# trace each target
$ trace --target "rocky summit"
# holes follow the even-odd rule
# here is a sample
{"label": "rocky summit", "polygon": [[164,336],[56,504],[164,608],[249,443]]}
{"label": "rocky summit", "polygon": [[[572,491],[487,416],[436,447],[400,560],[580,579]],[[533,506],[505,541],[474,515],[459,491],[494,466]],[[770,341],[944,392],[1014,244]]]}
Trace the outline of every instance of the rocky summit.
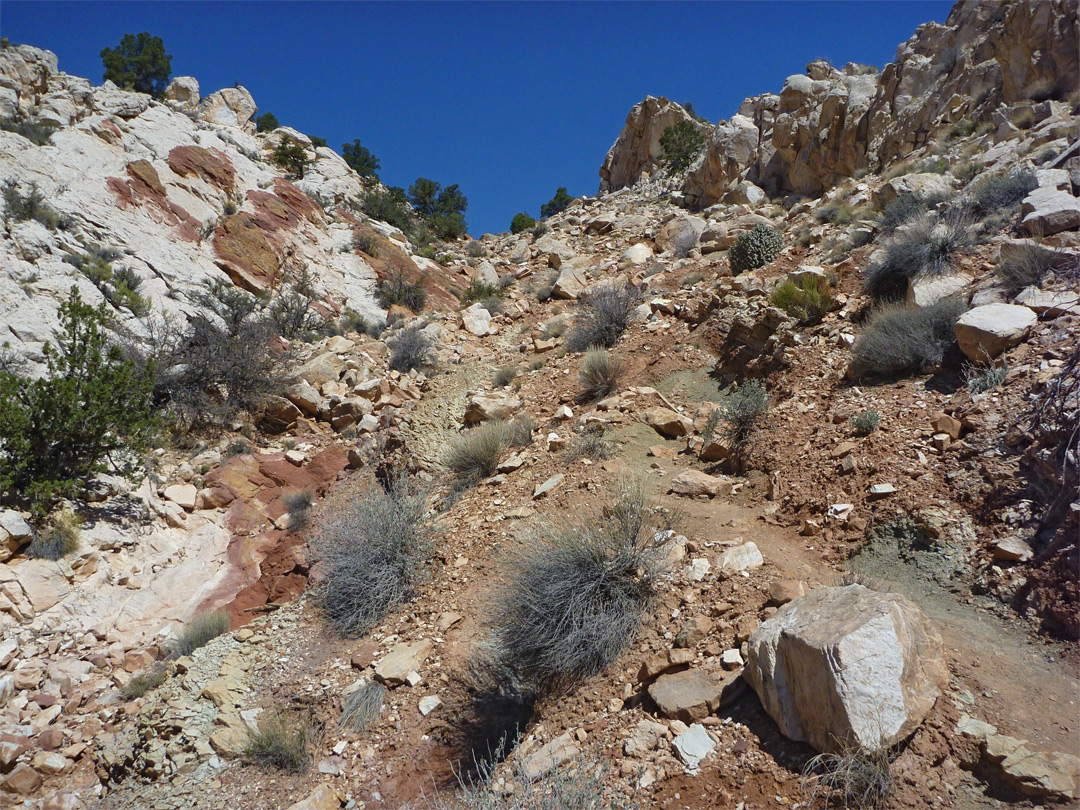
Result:
{"label": "rocky summit", "polygon": [[66,74],[53,53],[5,39],[0,50],[0,658],[0,804],[29,810],[443,808],[1063,807],[1080,800],[1080,656],[1080,23],[1071,0],[961,0],[943,23],[922,24],[883,68],[818,61],[714,124],[669,99],[649,96],[634,106],[600,167],[597,195],[552,200],[540,221],[472,239],[455,229],[456,187],[410,195],[384,186],[360,159],[264,117],[244,86],[206,92],[192,76],[172,77],[147,91]]}

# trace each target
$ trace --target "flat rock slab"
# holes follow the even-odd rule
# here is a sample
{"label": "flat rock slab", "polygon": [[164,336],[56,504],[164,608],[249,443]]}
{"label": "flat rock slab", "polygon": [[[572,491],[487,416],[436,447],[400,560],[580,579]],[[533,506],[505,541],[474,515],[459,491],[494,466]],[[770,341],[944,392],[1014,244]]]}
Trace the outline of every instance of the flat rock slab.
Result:
{"label": "flat rock slab", "polygon": [[542,497],[559,485],[564,480],[565,475],[560,473],[553,476],[534,489],[533,498],[538,499]]}
{"label": "flat rock slab", "polygon": [[692,770],[697,769],[701,762],[715,749],[716,745],[704,727],[697,723],[693,723],[689,729],[676,737],[672,744],[678,756],[688,768]]}
{"label": "flat rock slab", "polygon": [[733,484],[731,480],[725,477],[712,476],[697,470],[688,470],[675,477],[670,484],[669,491],[675,494],[693,497],[704,495],[710,498],[730,494],[733,490]]}
{"label": "flat rock slab", "polygon": [[957,340],[962,351],[970,360],[977,363],[996,358],[1004,351],[1017,345],[1024,340],[1037,321],[1036,315],[1029,307],[1007,304],[987,304],[972,308],[959,317],[955,327]]}
{"label": "flat rock slab", "polygon": [[540,748],[525,759],[523,766],[526,777],[530,780],[535,780],[555,770],[561,765],[577,757],[581,752],[568,731]]}
{"label": "flat rock slab", "polygon": [[1080,199],[1067,192],[1051,187],[1041,187],[1035,189],[1023,200],[1021,210],[1023,217],[1021,224],[1034,236],[1048,236],[1064,231],[1080,228]]}
{"label": "flat rock slab", "polygon": [[764,564],[763,556],[754,542],[749,542],[727,549],[720,555],[719,562],[720,570],[726,574],[737,573],[759,567]]}
{"label": "flat rock slab", "polygon": [[426,639],[411,643],[402,642],[394,646],[391,650],[375,667],[375,679],[389,686],[396,686],[406,683],[410,674],[420,669],[434,649],[432,642]]}
{"label": "flat rock slab", "polygon": [[693,723],[715,712],[720,705],[726,683],[715,675],[699,669],[691,669],[681,672],[661,675],[648,689],[649,695],[657,705],[663,715],[672,719],[678,719],[686,723]]}
{"label": "flat rock slab", "polygon": [[168,500],[178,504],[186,511],[192,511],[195,506],[197,494],[197,488],[192,484],[186,483],[184,484],[177,484],[167,487],[164,491],[164,497]]}

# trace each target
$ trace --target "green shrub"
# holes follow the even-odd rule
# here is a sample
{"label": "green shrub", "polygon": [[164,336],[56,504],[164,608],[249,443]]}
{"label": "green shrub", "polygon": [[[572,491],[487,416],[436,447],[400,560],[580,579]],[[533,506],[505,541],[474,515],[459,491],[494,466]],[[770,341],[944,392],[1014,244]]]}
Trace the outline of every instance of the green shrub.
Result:
{"label": "green shrub", "polygon": [[177,658],[190,655],[195,651],[229,630],[230,620],[228,614],[222,611],[197,614],[186,624],[179,636],[172,641],[169,646],[172,653]]}
{"label": "green shrub", "polygon": [[567,209],[574,199],[569,195],[566,187],[559,187],[556,192],[553,198],[541,206],[541,216],[546,218],[557,215]]}
{"label": "green shrub", "polygon": [[985,168],[983,164],[974,160],[968,160],[953,171],[954,176],[964,185],[968,184]]}
{"label": "green shrub", "polygon": [[512,219],[510,229],[512,234],[518,234],[530,230],[536,226],[536,220],[524,211],[515,215]]}
{"label": "green shrub", "polygon": [[566,340],[568,351],[581,352],[594,347],[614,347],[629,325],[630,317],[639,300],[637,292],[633,288],[610,285],[600,288],[579,299],[578,310],[573,326]]}
{"label": "green shrub", "polygon": [[965,364],[964,373],[965,384],[972,393],[983,393],[995,389],[1005,381],[1009,371],[1007,364],[997,365],[991,364],[983,365]]}
{"label": "green shrub", "polygon": [[19,120],[12,118],[0,118],[0,130],[16,133],[26,138],[38,146],[46,145],[57,130],[54,125],[40,123],[28,120]]}
{"label": "green shrub", "polygon": [[441,239],[457,239],[467,231],[467,225],[464,215],[469,203],[457,183],[443,188],[439,183],[426,178],[420,177],[408,189],[408,201],[422,218],[426,220],[434,233]]}
{"label": "green shrub", "polygon": [[422,277],[415,281],[410,281],[408,275],[403,271],[393,267],[384,279],[380,280],[376,285],[376,296],[381,306],[386,310],[395,305],[403,306],[416,313],[420,313],[425,308],[427,296],[424,286],[424,281]]}
{"label": "green shrub", "polygon": [[443,456],[443,464],[451,473],[458,484],[465,486],[473,485],[486,478],[494,472],[509,441],[509,429],[505,422],[485,422],[477,427],[467,430],[450,441]]}
{"label": "green shrub", "polygon": [[542,521],[506,559],[492,605],[495,646],[499,657],[521,674],[525,682],[543,690],[572,685],[609,667],[634,639],[642,617],[654,598],[659,558],[641,485],[622,486],[609,509],[599,515],[555,517]]}
{"label": "green shrub", "polygon": [[549,232],[550,228],[546,222],[539,222],[530,232],[534,239],[538,239]]}
{"label": "green shrub", "polygon": [[953,216],[939,222],[927,216],[894,234],[884,247],[885,255],[883,260],[867,269],[864,290],[877,302],[889,302],[901,300],[906,297],[909,282],[921,278],[947,274],[955,269],[954,261],[958,253],[974,244],[971,224],[965,217]]}
{"label": "green shrub", "polygon": [[323,610],[335,630],[342,636],[357,637],[369,632],[392,608],[408,600],[425,574],[431,555],[434,532],[428,519],[427,492],[406,477],[396,477],[385,487],[373,486],[361,496],[344,499],[328,509],[313,543],[315,553],[325,566],[325,583],[321,598]]}
{"label": "green shrub", "polygon": [[747,445],[760,421],[769,410],[770,400],[764,383],[757,379],[749,379],[742,382],[725,400],[722,407],[723,417],[726,423],[723,435],[734,449]]}
{"label": "green shrub", "polygon": [[260,133],[265,133],[274,131],[280,126],[279,122],[275,115],[271,112],[266,112],[256,117],[256,131]]}
{"label": "green shrub", "polygon": [[303,179],[305,170],[310,161],[305,148],[289,136],[285,135],[279,140],[272,153],[271,158],[274,163],[281,168]]}
{"label": "green shrub", "polygon": [[619,357],[601,348],[592,348],[586,354],[582,361],[579,372],[580,394],[581,400],[586,402],[597,401],[616,393],[622,372],[622,363]]}
{"label": "green shrub", "polygon": [[843,225],[852,223],[861,220],[866,212],[864,207],[854,207],[848,202],[839,200],[828,203],[817,210],[814,214],[815,219],[821,222]]}
{"label": "green shrub", "polygon": [[479,280],[473,280],[467,288],[458,295],[459,299],[463,305],[467,305],[493,297],[498,297],[501,292],[500,288]]}
{"label": "green shrub", "polygon": [[309,731],[305,725],[294,717],[276,711],[262,718],[259,724],[259,730],[251,734],[243,754],[259,765],[272,767],[291,773],[301,773],[308,768],[309,760]]}
{"label": "green shrub", "polygon": [[121,88],[149,94],[157,98],[161,97],[169,81],[171,70],[171,55],[166,54],[162,38],[143,32],[136,35],[125,34],[117,47],[103,49],[100,54],[105,71],[102,81],[111,81]]}
{"label": "green shrub", "polygon": [[370,178],[377,182],[379,178],[377,173],[381,165],[380,160],[371,153],[358,139],[348,144],[342,144],[342,156],[346,163],[361,177]]}
{"label": "green shrub", "polygon": [[666,128],[661,135],[660,142],[663,151],[661,159],[670,174],[677,174],[688,169],[697,157],[705,148],[705,137],[691,121],[683,120]]}
{"label": "green shrub", "polygon": [[369,681],[351,694],[345,701],[339,723],[341,727],[362,731],[369,729],[378,719],[384,706],[387,690],[383,685],[375,681]]}
{"label": "green shrub", "polygon": [[285,274],[267,309],[269,320],[277,334],[288,339],[301,339],[306,340],[321,330],[325,324],[325,319],[312,309],[312,305],[319,297],[314,284],[314,278],[305,264],[299,269]]}
{"label": "green shrub", "polygon": [[168,408],[171,416],[188,429],[218,426],[259,411],[267,397],[283,392],[287,386],[286,377],[281,370],[285,358],[266,351],[275,331],[273,323],[266,315],[267,302],[225,282],[210,282],[197,297],[199,304],[214,313],[212,317],[200,312],[181,327],[166,319],[156,324],[149,354],[158,372],[153,386],[156,402]]}
{"label": "green shrub", "polygon": [[924,368],[940,363],[947,349],[955,339],[955,323],[967,307],[962,300],[949,299],[924,308],[917,308],[900,305],[884,307],[876,312],[857,339],[852,349],[852,374],[857,377],[891,377],[919,372]]}
{"label": "green shrub", "polygon": [[44,559],[56,561],[77,551],[80,544],[82,522],[82,518],[67,509],[57,514],[53,515],[45,529],[35,535],[28,547],[26,555],[29,559]]}
{"label": "green shrub", "polygon": [[487,256],[487,251],[483,244],[475,240],[470,240],[466,246],[466,253],[469,258],[483,258]]}
{"label": "green shrub", "polygon": [[745,271],[761,267],[775,260],[783,249],[783,239],[778,229],[759,223],[751,231],[741,234],[729,250],[728,255],[732,275],[737,275]]}
{"label": "green shrub", "polygon": [[126,702],[142,697],[147,693],[163,685],[167,679],[167,672],[162,667],[153,667],[147,672],[141,672],[133,676],[121,690],[121,696]]}
{"label": "green shrub", "polygon": [[20,193],[17,184],[10,179],[5,181],[1,192],[3,197],[5,208],[5,219],[19,221],[35,220],[50,230],[65,229],[68,225],[67,219],[62,217],[45,202],[45,195],[41,192],[36,183],[31,183],[28,190],[25,194]]}
{"label": "green shrub", "polygon": [[982,180],[972,190],[967,206],[971,212],[980,217],[998,213],[1011,213],[1029,193],[1037,187],[1038,183],[1034,171],[1025,169],[1004,174],[993,175]]}
{"label": "green shrub", "polygon": [[415,217],[407,201],[404,190],[399,187],[393,187],[386,189],[376,187],[365,191],[361,201],[361,209],[365,215],[373,219],[387,223],[397,228],[406,234],[410,234],[415,226]]}
{"label": "green shrub", "polygon": [[379,244],[378,237],[372,233],[366,233],[358,232],[353,235],[352,248],[363,253],[372,258],[377,258],[379,252],[378,248]]}
{"label": "green shrub", "polygon": [[400,330],[387,340],[387,344],[391,350],[389,365],[390,369],[406,373],[415,369],[423,371],[431,368],[435,365],[437,357],[433,340],[417,326]]}
{"label": "green shrub", "polygon": [[96,309],[83,302],[76,287],[59,309],[60,328],[56,346],[48,342],[43,349],[47,372],[42,378],[31,380],[0,369],[0,449],[5,457],[0,472],[0,490],[27,498],[39,514],[53,498],[75,495],[96,473],[111,470],[132,475],[155,430],[156,422],[151,406],[154,365],[139,369],[133,361],[125,359],[119,346],[112,344],[105,330],[111,319],[104,305]]}
{"label": "green shrub", "polygon": [[853,431],[858,435],[863,436],[868,435],[876,430],[880,423],[881,417],[880,413],[875,410],[869,409],[863,411],[849,419],[849,423]]}
{"label": "green shrub", "polygon": [[783,310],[801,322],[809,324],[819,323],[829,310],[831,298],[827,281],[808,276],[803,278],[798,285],[790,277],[774,287],[770,295],[772,305]]}

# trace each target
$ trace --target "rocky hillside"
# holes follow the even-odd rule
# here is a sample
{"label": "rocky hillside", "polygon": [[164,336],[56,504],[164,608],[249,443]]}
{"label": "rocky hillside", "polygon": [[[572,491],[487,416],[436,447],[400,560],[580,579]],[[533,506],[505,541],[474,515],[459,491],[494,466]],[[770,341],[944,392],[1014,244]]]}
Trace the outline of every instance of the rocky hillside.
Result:
{"label": "rocky hillside", "polygon": [[[12,492],[0,506],[0,788],[3,806],[31,808],[219,808],[314,810],[465,807],[818,808],[830,806],[965,809],[1069,806],[1079,800],[1080,571],[1080,121],[1075,3],[1021,2],[957,4],[945,25],[924,24],[881,72],[814,62],[779,94],[751,97],[731,120],[712,126],[662,98],[636,104],[601,168],[601,191],[546,219],[535,231],[439,245],[428,260],[400,229],[363,214],[364,183],[336,154],[291,129],[254,133],[254,100],[239,86],[201,98],[193,78],[174,78],[162,102],[60,73],[53,54],[23,45],[0,49],[0,115],[50,129],[0,132],[0,180],[8,179],[0,265],[0,331],[34,377],[71,285],[115,315],[110,328],[125,346],[153,345],[157,319],[215,319],[209,288],[278,295],[305,271],[316,289],[302,307],[320,326],[294,338],[263,336],[258,353],[275,359],[275,384],[252,407],[190,430],[162,399],[168,424],[136,478],[100,473],[43,518]],[[659,137],[682,120],[701,133],[706,145],[685,172],[668,172]],[[427,301],[383,309],[374,283],[404,277],[425,287]],[[287,175],[271,157],[286,135],[310,158],[302,177]],[[379,603],[386,557],[366,551],[404,536],[391,595]],[[66,525],[73,541],[51,560],[34,550]],[[86,270],[103,255],[130,291]],[[479,764],[492,770],[471,792],[454,790]],[[14,215],[36,185],[38,217]]]}
{"label": "rocky hillside", "polygon": [[677,104],[650,97],[631,110],[624,129],[600,168],[601,192],[618,190],[654,173],[662,153],[659,139],[665,128],[683,120],[691,121],[708,138],[706,151],[679,183],[680,201],[691,207],[706,207],[722,200],[758,202],[763,192],[769,195],[819,195],[843,180],[884,168],[960,126],[993,128],[995,141],[1011,140],[1034,124],[1042,124],[1039,144],[1067,137],[1069,105],[1063,101],[1075,91],[1080,45],[1076,8],[1071,2],[1003,3],[989,1],[957,3],[944,24],[927,23],[897,49],[896,59],[879,72],[875,67],[850,63],[840,70],[821,60],[808,65],[806,74],[790,76],[779,94],[767,93],[746,99],[732,118],[714,125],[696,120]]}

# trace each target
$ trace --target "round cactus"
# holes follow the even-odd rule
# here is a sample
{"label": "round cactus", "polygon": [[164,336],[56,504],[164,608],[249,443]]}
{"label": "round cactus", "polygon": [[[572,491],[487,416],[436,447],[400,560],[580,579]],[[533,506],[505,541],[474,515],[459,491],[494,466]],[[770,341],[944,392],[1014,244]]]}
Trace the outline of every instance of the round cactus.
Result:
{"label": "round cactus", "polygon": [[752,270],[767,264],[777,258],[783,247],[783,238],[778,230],[760,222],[750,231],[739,236],[728,252],[729,261],[732,274],[737,275],[746,270]]}

